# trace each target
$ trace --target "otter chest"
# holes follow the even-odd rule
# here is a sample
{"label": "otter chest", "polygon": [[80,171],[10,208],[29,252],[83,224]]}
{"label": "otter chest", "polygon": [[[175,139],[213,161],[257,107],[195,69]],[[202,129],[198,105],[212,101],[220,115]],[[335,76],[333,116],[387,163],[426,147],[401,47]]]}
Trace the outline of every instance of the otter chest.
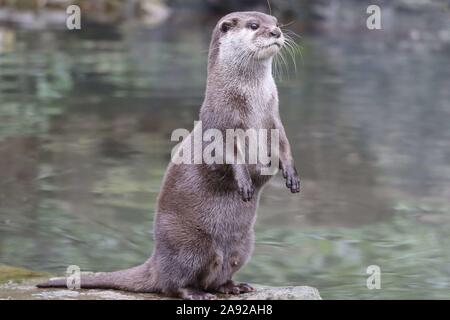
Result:
{"label": "otter chest", "polygon": [[272,126],[272,121],[274,109],[278,102],[277,91],[273,79],[268,79],[250,87],[245,88],[248,106],[247,107],[247,111],[245,115],[247,121],[245,121],[248,128],[263,128],[270,129]]}

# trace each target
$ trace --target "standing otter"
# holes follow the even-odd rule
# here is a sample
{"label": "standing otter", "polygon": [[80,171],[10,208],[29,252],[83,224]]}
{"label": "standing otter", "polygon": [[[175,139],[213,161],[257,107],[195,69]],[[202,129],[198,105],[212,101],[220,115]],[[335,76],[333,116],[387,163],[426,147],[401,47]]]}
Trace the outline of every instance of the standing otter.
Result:
{"label": "standing otter", "polygon": [[[248,260],[252,251],[254,239],[253,230],[260,191],[271,176],[260,174],[261,165],[239,164],[176,164],[171,161],[165,174],[156,210],[154,233],[155,245],[153,254],[144,264],[130,269],[81,277],[81,288],[116,289],[137,292],[156,292],[185,299],[215,299],[215,292],[237,294],[254,290],[249,284],[233,282],[232,277]],[[257,12],[237,12],[226,15],[219,21],[213,31],[208,58],[208,72],[206,94],[200,112],[200,116],[204,129],[213,128],[223,131],[230,129],[277,129],[279,133],[279,164],[288,188],[294,193],[299,192],[300,185],[287,138],[279,116],[277,90],[272,74],[272,60],[284,44],[285,40],[275,17]],[[67,286],[64,278],[37,285],[42,288]]]}

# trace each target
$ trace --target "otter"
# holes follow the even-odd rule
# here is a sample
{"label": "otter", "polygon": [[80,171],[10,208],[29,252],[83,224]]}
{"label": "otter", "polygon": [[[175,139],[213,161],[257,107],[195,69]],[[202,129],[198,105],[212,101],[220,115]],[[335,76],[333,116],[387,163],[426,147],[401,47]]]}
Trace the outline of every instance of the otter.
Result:
{"label": "otter", "polygon": [[[125,270],[81,276],[80,284],[81,288],[113,289],[144,293],[161,293],[165,295],[185,299],[216,299],[215,293],[237,294],[255,291],[251,285],[232,281],[233,275],[249,260],[254,244],[254,226],[261,189],[272,176],[260,174],[260,164],[175,164],[172,160],[166,171],[157,203],[154,225],[154,236],[155,244],[152,256],[142,265]],[[204,129],[213,128],[223,131],[230,128],[278,129],[279,133],[279,163],[276,168],[281,169],[287,187],[293,193],[300,192],[300,182],[285,132],[279,115],[277,87],[272,75],[272,60],[284,45],[285,39],[275,17],[260,12],[233,12],[221,18],[213,30],[208,57],[206,93],[200,111],[200,116]],[[66,279],[52,279],[47,282],[39,284],[39,288],[66,287]]]}

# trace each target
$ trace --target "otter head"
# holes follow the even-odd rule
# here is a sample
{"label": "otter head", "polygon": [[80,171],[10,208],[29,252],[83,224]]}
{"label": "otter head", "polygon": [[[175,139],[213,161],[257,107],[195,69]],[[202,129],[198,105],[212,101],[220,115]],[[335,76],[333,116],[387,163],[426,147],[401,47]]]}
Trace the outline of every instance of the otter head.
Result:
{"label": "otter head", "polygon": [[284,36],[278,25],[276,18],[267,14],[256,12],[234,12],[223,17],[217,24],[214,30],[210,48],[210,62],[215,62],[218,58],[222,63],[248,64],[255,61],[268,61],[279,52],[284,43]]}

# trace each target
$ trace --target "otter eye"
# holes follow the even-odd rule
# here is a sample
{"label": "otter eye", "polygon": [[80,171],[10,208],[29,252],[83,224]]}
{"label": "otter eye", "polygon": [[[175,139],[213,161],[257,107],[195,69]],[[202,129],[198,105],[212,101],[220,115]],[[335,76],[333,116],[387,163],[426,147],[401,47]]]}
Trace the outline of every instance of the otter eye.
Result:
{"label": "otter eye", "polygon": [[256,23],[250,23],[249,26],[252,30],[257,30],[259,27],[260,26]]}

